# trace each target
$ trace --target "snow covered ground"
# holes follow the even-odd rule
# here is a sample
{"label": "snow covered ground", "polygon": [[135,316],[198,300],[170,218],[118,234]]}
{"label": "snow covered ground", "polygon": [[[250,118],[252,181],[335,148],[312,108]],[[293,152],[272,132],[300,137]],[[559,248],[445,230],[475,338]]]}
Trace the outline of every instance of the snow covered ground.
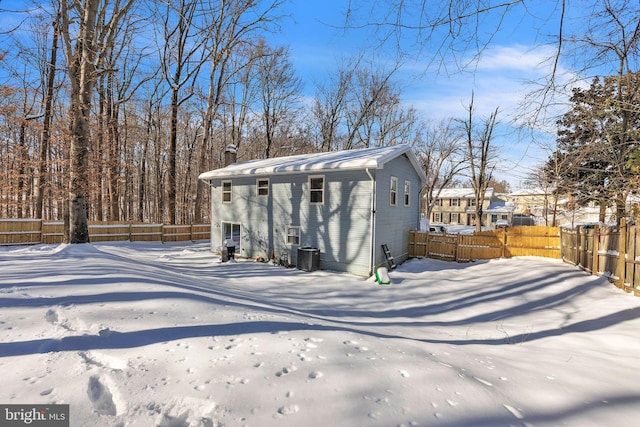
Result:
{"label": "snow covered ground", "polygon": [[354,276],[321,271],[310,273],[247,261],[223,263],[208,251],[208,243],[166,244],[121,243],[0,248],[0,404],[69,403],[72,426],[508,426],[636,426],[640,417],[640,300],[599,279],[555,260],[526,258],[459,264],[422,259],[410,260],[391,274],[393,284],[385,286]]}

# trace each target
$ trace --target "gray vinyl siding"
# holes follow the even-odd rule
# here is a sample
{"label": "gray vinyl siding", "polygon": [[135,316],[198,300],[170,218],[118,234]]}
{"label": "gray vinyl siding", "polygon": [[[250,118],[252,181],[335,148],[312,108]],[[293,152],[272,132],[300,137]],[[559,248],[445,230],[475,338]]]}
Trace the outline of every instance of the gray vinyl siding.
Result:
{"label": "gray vinyl siding", "polygon": [[[375,225],[375,267],[387,264],[381,249],[381,244],[387,244],[395,261],[399,264],[408,258],[409,240],[409,230],[417,230],[419,225],[420,195],[422,184],[419,177],[405,156],[400,156],[384,165],[384,169],[378,169],[376,177],[377,189]],[[391,206],[390,202],[390,184],[392,175],[398,179],[397,205]],[[404,180],[410,181],[410,202],[408,208],[404,204]]]}
{"label": "gray vinyl siding", "polygon": [[[216,250],[222,241],[222,222],[241,223],[241,246],[239,255],[250,258],[261,257],[269,259],[273,248],[277,260],[282,253],[287,253],[291,262],[296,264],[298,247],[308,246],[320,248],[320,268],[365,275],[369,274],[371,238],[370,231],[370,220],[372,184],[365,171],[329,171],[322,173],[270,175],[269,197],[258,197],[256,190],[256,176],[232,178],[232,203],[222,203],[221,182],[228,179],[213,179],[212,184],[212,250]],[[309,176],[324,176],[324,200],[322,204],[311,204],[309,198]],[[287,226],[300,226],[300,246],[287,245]]]}
{"label": "gray vinyl siding", "polygon": [[[269,260],[272,250],[278,260],[283,252],[288,255],[290,262],[296,265],[298,248],[308,246],[320,249],[320,268],[363,275],[372,274],[371,257],[373,247],[373,269],[386,263],[380,244],[387,244],[398,264],[408,258],[408,231],[418,229],[422,180],[405,154],[385,163],[383,168],[369,171],[375,180],[375,232],[371,230],[373,183],[365,170],[330,170],[322,172],[281,174],[212,179],[211,220],[212,224],[211,243],[213,252],[222,244],[222,222],[241,224],[240,256],[250,258],[262,257]],[[311,204],[309,197],[309,176],[324,176],[324,199],[322,204]],[[298,226],[300,231],[300,245],[287,244],[287,230],[288,226]],[[269,178],[269,196],[257,197],[256,182],[258,178]],[[389,197],[391,175],[398,178],[397,206],[391,206]],[[222,181],[232,181],[232,203],[222,203]],[[404,180],[410,181],[410,202],[408,207],[404,205]]]}

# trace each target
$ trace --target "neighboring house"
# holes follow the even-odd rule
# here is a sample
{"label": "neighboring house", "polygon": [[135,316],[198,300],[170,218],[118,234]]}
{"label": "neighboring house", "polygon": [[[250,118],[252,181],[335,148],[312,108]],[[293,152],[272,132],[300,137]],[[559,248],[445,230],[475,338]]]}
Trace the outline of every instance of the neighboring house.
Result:
{"label": "neighboring house", "polygon": [[236,254],[249,258],[262,257],[268,259],[275,255],[277,260],[284,253],[292,264],[296,264],[298,249],[306,247],[317,248],[320,252],[320,268],[371,276],[377,267],[387,263],[380,245],[386,244],[398,264],[408,258],[409,231],[419,228],[421,190],[426,181],[426,177],[410,147],[405,144],[388,147],[317,153],[235,163],[220,169],[201,174],[199,178],[211,185],[211,245],[214,252],[226,238],[236,241]]}
{"label": "neighboring house", "polygon": [[[473,226],[477,223],[476,219],[475,194],[473,188],[443,188],[440,193],[431,214],[430,222],[434,224],[443,224]],[[510,223],[514,208],[513,204],[502,199],[495,193],[493,188],[488,188],[485,192],[482,202],[482,225],[489,226],[495,225],[496,221],[500,219],[507,219]]]}
{"label": "neighboring house", "polygon": [[554,209],[554,193],[553,189],[545,190],[539,187],[522,189],[509,193],[515,205],[515,214],[532,215],[536,217],[543,217]]}

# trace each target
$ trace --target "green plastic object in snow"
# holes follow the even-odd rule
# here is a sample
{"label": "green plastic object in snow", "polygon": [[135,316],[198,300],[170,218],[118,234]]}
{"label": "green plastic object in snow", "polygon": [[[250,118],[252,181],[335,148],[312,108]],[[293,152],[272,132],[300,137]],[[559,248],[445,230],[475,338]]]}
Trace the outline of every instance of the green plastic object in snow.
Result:
{"label": "green plastic object in snow", "polygon": [[376,281],[381,285],[387,285],[391,284],[391,281],[388,273],[388,269],[385,267],[380,267],[375,271]]}

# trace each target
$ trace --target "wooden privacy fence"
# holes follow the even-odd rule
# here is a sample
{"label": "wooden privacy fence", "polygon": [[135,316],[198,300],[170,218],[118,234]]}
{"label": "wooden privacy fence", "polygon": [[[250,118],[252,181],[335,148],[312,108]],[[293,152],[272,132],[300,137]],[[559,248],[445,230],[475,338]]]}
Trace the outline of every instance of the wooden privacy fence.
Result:
{"label": "wooden privacy fence", "polygon": [[528,226],[521,226],[480,232],[472,235],[433,233],[411,231],[409,239],[409,255],[415,257],[420,256],[444,260],[462,262],[518,256],[540,256],[561,259],[560,242],[560,228],[556,227]]}
{"label": "wooden privacy fence", "polygon": [[[122,241],[152,241],[171,242],[205,240],[210,238],[210,224],[175,225],[119,222],[89,222],[89,236],[91,242]],[[0,245],[58,244],[63,242],[64,232],[64,223],[60,221],[51,221],[36,219],[0,219]]]}
{"label": "wooden privacy fence", "polygon": [[562,252],[564,261],[575,265],[592,274],[606,277],[618,287],[637,296],[640,296],[640,231],[636,224],[629,224],[623,218],[619,227],[603,227],[595,226],[592,230],[579,227],[575,229],[562,229]]}
{"label": "wooden privacy fence", "polygon": [[409,254],[413,257],[426,257],[450,261],[464,262],[518,256],[537,256],[561,259],[565,262],[573,264],[594,275],[606,277],[618,287],[640,297],[640,225],[629,224],[622,219],[620,227],[569,228],[523,226],[487,231],[470,235],[461,235],[410,231]]}

